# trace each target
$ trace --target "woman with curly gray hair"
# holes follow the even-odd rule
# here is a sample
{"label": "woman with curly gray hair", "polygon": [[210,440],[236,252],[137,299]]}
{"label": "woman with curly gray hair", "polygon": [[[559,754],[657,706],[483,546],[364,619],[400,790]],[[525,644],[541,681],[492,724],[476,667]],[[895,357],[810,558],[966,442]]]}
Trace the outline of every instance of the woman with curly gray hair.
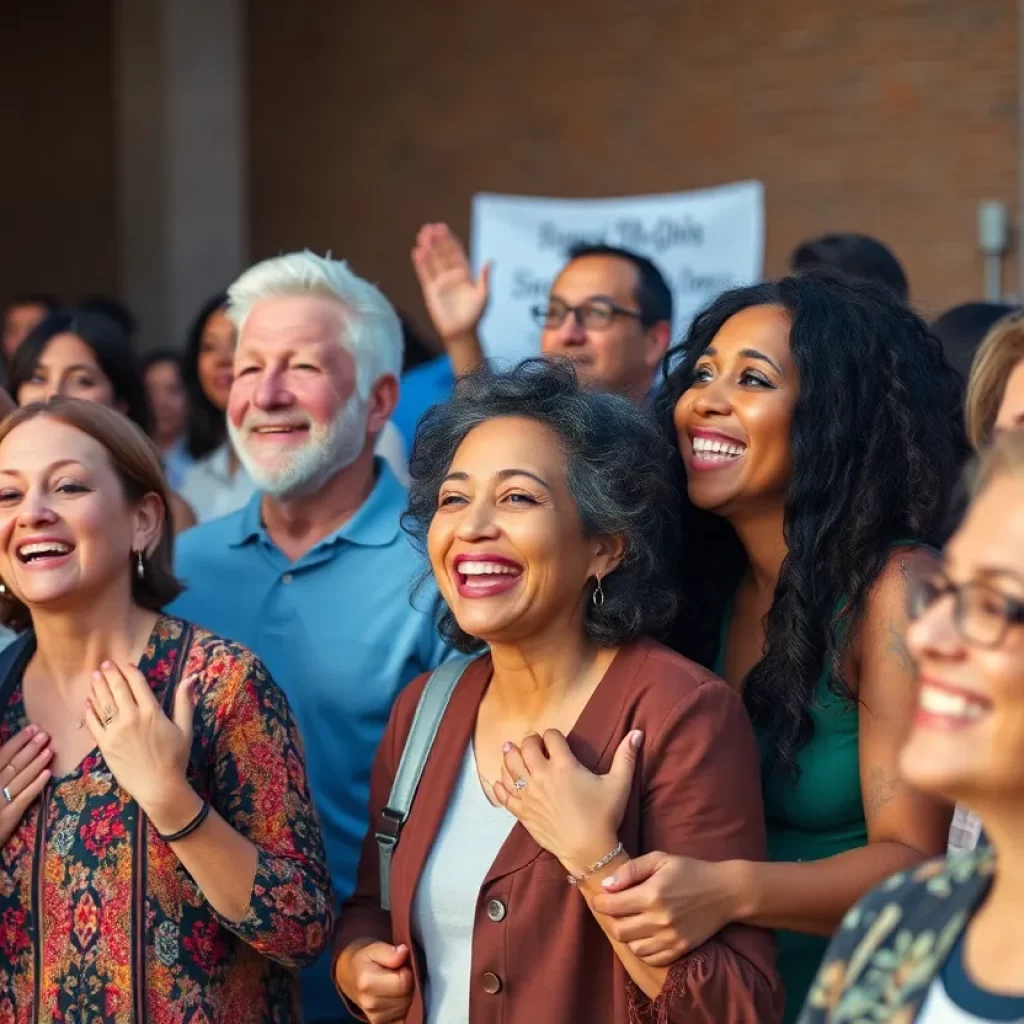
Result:
{"label": "woman with curly gray hair", "polygon": [[500,1020],[624,1024],[635,1021],[773,1022],[779,1017],[781,999],[770,934],[749,926],[730,927],[676,963],[651,964],[611,936],[591,900],[628,856],[663,847],[716,860],[765,856],[765,840],[755,740],[740,698],[720,680],[651,639],[668,625],[677,607],[672,581],[680,502],[673,478],[671,452],[653,424],[624,398],[585,391],[568,363],[531,360],[506,373],[483,369],[458,381],[451,400],[427,413],[415,438],[407,529],[423,544],[445,603],[439,628],[459,649],[472,655],[441,715],[398,841],[391,842],[390,872],[381,871],[376,835],[394,834],[394,781],[429,678],[418,679],[397,699],[371,779],[371,822],[355,893],[344,909],[336,938],[335,980],[350,1008],[375,1024],[401,1020],[410,1024]]}

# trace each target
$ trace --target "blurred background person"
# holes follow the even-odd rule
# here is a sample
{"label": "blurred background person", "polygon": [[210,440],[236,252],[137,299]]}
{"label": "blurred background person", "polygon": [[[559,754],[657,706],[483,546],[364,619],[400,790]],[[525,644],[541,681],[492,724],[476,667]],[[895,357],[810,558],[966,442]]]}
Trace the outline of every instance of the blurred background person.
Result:
{"label": "blurred background person", "polygon": [[[0,978],[0,1002],[11,1020],[41,1015],[64,1020],[165,1020],[181,1015],[183,1000],[199,1018],[260,1024],[301,1019],[296,968],[315,958],[328,939],[333,914],[322,840],[305,778],[301,743],[287,700],[249,650],[161,612],[182,589],[172,573],[173,536],[167,517],[166,486],[156,451],[140,429],[103,403],[61,397],[14,412],[0,427],[0,614],[6,623],[26,630],[4,682],[9,698],[0,713],[0,744],[35,726],[31,747],[46,759],[43,793],[16,823],[5,813],[0,908],[5,956]],[[13,804],[16,774],[0,765],[0,804]]]}
{"label": "blurred background person", "polygon": [[[366,823],[370,765],[396,695],[407,682],[440,663],[449,654],[435,627],[436,591],[426,587],[413,604],[409,596],[422,560],[399,526],[409,496],[385,459],[375,454],[377,440],[395,405],[401,362],[402,331],[393,307],[376,287],[353,273],[345,263],[298,251],[251,266],[230,288],[230,315],[239,332],[227,415],[233,444],[258,490],[242,510],[199,525],[179,539],[177,572],[189,587],[171,610],[250,647],[264,660],[288,696],[303,734],[312,792],[320,814],[335,893],[342,900],[351,893]],[[334,1023],[345,1016],[326,957],[304,975],[307,1021]]]}
{"label": "blurred background person", "polygon": [[[637,402],[646,402],[671,339],[673,298],[664,276],[651,260],[627,249],[603,245],[577,245],[570,250],[567,263],[552,284],[548,298],[531,311],[541,332],[540,348],[543,355],[568,357],[574,364],[585,384],[599,390],[622,394]],[[448,397],[455,377],[480,365],[484,357],[477,330],[488,304],[490,267],[485,266],[474,279],[464,246],[445,224],[429,224],[420,229],[411,257],[432,322],[447,353],[406,373],[395,422],[410,445],[416,424],[428,407]]]}
{"label": "blurred background person", "polygon": [[904,1024],[984,1024],[1024,1020],[1024,837],[1020,814],[1024,803],[1024,500],[1024,434],[1001,435],[982,459],[975,498],[961,527],[947,547],[943,563],[914,576],[909,589],[910,624],[905,638],[921,678],[912,729],[899,758],[902,775],[922,791],[968,807],[979,816],[992,846],[902,872],[864,899],[836,933],[811,991],[801,1024],[849,1024],[866,1020]]}
{"label": "blurred background person", "polygon": [[998,321],[991,329],[978,349],[968,378],[965,409],[966,427],[971,444],[978,449],[991,441],[995,432],[1024,428],[1024,313],[1015,312]]}
{"label": "blurred background person", "polygon": [[946,849],[951,809],[903,784],[897,760],[916,697],[914,669],[901,642],[908,565],[933,559],[926,546],[941,543],[946,509],[964,453],[957,380],[927,326],[887,289],[831,272],[816,272],[726,292],[697,316],[664,385],[659,404],[662,426],[678,447],[685,471],[684,550],[679,573],[686,610],[678,617],[674,645],[741,691],[761,741],[769,862],[712,864],[656,853],[617,875],[617,892],[597,897],[598,911],[620,918],[622,933],[660,951],[691,950],[731,920],[777,929],[780,970],[787,992],[786,1021],[795,1020],[833,930],[852,905],[882,877]]}
{"label": "blurred background person", "polygon": [[46,293],[22,292],[14,295],[4,308],[2,326],[2,354],[5,364],[11,360],[18,348],[33,328],[43,319],[58,308],[58,302],[55,296]]}
{"label": "blurred background person", "polygon": [[835,233],[821,236],[801,243],[790,256],[790,269],[795,273],[826,269],[838,271],[850,278],[879,284],[887,288],[899,301],[906,303],[909,298],[909,284],[902,264],[885,244],[867,235],[854,233]]}
{"label": "blurred background person", "polygon": [[138,319],[123,301],[110,295],[95,294],[84,297],[74,307],[82,311],[99,313],[115,321],[134,346],[138,329]]}
{"label": "blurred background person", "polygon": [[979,347],[986,336],[997,323],[1016,311],[1016,307],[1002,303],[982,302],[972,302],[955,306],[944,313],[933,322],[932,331],[940,340],[947,360],[966,382]]}
{"label": "blurred background person", "polygon": [[677,606],[672,574],[679,537],[679,505],[669,445],[635,403],[585,389],[566,360],[531,359],[504,373],[482,368],[457,382],[451,400],[428,413],[417,433],[407,528],[426,552],[444,603],[440,630],[459,650],[482,655],[468,667],[446,709],[393,860],[390,911],[382,910],[376,837],[426,676],[401,693],[381,744],[372,780],[371,814],[356,894],[341,915],[336,943],[336,982],[370,1020],[476,1021],[498,1002],[500,1017],[564,1024],[623,1024],[650,1016],[683,1024],[768,1024],[779,1019],[782,1002],[770,934],[747,926],[728,928],[689,955],[649,965],[607,934],[590,901],[626,858],[622,848],[638,853],[665,846],[714,861],[765,856],[756,741],[739,698],[723,682],[653,640],[671,621]]}
{"label": "blurred background person", "polygon": [[181,359],[177,352],[170,350],[157,350],[146,355],[142,362],[143,379],[152,416],[152,437],[160,453],[169,484],[179,490],[185,475],[193,461],[187,453],[186,443],[190,420],[188,396],[183,377]]}
{"label": "blurred background person", "polygon": [[227,313],[227,294],[222,292],[213,296],[201,307],[190,330],[183,362],[183,373],[189,400],[189,427],[185,451],[194,462],[185,475],[181,493],[201,522],[229,514],[245,506],[256,490],[227,438],[226,411],[232,383],[237,332]]}
{"label": "blurred background person", "polygon": [[[19,348],[10,367],[9,386],[12,397],[22,406],[60,396],[95,402],[117,409],[149,435],[152,428],[152,416],[138,362],[127,337],[116,323],[103,314],[62,309],[49,315],[34,328]],[[196,519],[189,505],[172,491],[169,496],[171,519],[178,533],[195,524]]]}

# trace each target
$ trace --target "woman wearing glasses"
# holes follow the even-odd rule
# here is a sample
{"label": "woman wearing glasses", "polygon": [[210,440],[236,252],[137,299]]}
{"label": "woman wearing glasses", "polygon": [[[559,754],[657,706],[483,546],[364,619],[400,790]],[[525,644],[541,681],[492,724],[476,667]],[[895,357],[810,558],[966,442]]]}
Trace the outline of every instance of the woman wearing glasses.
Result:
{"label": "woman wearing glasses", "polygon": [[905,568],[929,556],[920,542],[939,542],[945,507],[957,474],[962,439],[957,428],[957,381],[923,322],[881,288],[825,276],[805,276],[728,292],[695,319],[680,360],[666,377],[662,417],[683,458],[687,480],[687,552],[680,565],[688,607],[680,619],[676,646],[741,690],[760,736],[769,861],[715,864],[658,853],[639,859],[617,873],[617,891],[596,897],[598,911],[616,917],[616,935],[652,964],[694,948],[729,922],[755,923],[778,930],[780,971],[787,988],[786,1020],[795,1020],[831,935],[849,907],[883,877],[946,850],[949,810],[902,783],[897,758],[914,703],[914,670],[903,646]]}
{"label": "woman wearing glasses", "polygon": [[908,645],[922,679],[912,731],[900,757],[900,769],[909,783],[943,799],[965,803],[980,816],[992,847],[956,855],[895,876],[862,901],[845,920],[825,958],[801,1020],[802,1024],[840,1024],[863,1020],[925,1024],[1024,1020],[1024,831],[1020,828],[1024,791],[1024,520],[1024,435],[1003,436],[983,458],[972,508],[946,551],[943,567],[915,576],[910,587]]}

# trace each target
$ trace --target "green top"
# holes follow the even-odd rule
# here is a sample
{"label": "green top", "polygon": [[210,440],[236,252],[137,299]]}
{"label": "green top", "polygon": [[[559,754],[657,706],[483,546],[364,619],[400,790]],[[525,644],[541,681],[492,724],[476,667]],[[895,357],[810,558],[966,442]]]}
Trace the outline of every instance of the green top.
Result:
{"label": "green top", "polygon": [[[860,785],[858,741],[859,719],[857,706],[834,695],[828,687],[828,668],[820,675],[810,713],[814,726],[814,736],[795,756],[801,772],[795,781],[776,772],[766,776],[763,786],[769,862],[815,861],[867,844],[867,830]],[[782,1024],[795,1022],[830,940],[813,935],[779,930],[777,934],[779,948],[778,969],[786,988],[786,1010]],[[723,620],[721,639],[714,671],[722,675],[726,635],[732,612],[730,605]],[[762,769],[767,765],[768,746],[761,734]]]}

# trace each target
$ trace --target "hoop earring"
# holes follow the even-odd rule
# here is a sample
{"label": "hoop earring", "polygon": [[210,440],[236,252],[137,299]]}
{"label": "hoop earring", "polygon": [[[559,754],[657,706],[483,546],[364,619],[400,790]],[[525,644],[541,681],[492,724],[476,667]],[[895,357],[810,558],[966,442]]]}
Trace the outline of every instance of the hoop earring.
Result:
{"label": "hoop earring", "polygon": [[143,558],[143,553],[140,549],[136,554],[137,555],[136,574],[139,580],[143,579],[145,575],[145,568]]}
{"label": "hoop earring", "polygon": [[602,585],[601,579],[598,575],[596,578],[597,584],[595,589],[592,594],[592,603],[594,608],[599,608],[603,606],[605,600],[605,596]]}

